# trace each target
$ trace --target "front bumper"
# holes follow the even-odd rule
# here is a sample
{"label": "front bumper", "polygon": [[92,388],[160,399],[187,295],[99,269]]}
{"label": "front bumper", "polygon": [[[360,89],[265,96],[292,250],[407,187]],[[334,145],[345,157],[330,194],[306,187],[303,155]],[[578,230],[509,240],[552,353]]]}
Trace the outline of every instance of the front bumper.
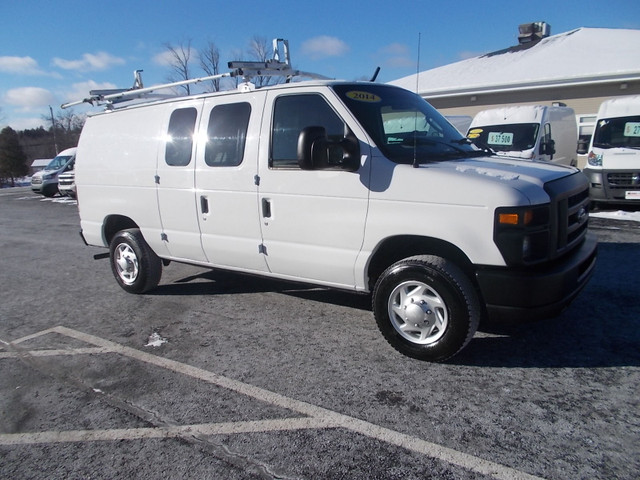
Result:
{"label": "front bumper", "polygon": [[600,203],[631,204],[640,204],[640,169],[622,170],[614,170],[592,169],[587,167],[582,171],[589,178],[589,195],[592,201]]}
{"label": "front bumper", "polygon": [[559,315],[583,289],[593,274],[597,255],[597,241],[595,235],[588,233],[583,243],[569,256],[549,266],[540,266],[518,269],[483,267],[475,273],[487,310],[490,319],[528,320],[548,318]]}

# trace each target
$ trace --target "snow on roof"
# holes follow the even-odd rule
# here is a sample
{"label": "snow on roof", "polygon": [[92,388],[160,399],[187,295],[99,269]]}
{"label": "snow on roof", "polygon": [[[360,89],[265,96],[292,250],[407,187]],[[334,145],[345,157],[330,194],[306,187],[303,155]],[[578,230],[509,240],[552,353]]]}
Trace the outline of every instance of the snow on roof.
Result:
{"label": "snow on roof", "polygon": [[[519,89],[517,90],[563,85],[571,85],[636,80],[640,79],[640,58],[637,47],[640,43],[640,30],[623,29],[583,28],[548,37],[532,45],[519,45],[495,52],[425,71],[419,73],[418,94],[438,97]],[[416,89],[416,73],[388,83],[412,90]]]}

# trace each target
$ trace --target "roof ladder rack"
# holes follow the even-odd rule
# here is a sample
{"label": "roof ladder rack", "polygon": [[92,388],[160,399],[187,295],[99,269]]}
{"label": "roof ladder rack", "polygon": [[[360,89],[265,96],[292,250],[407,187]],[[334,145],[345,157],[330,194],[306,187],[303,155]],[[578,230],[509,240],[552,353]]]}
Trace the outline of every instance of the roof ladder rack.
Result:
{"label": "roof ladder rack", "polygon": [[[254,76],[281,76],[286,78],[286,82],[290,82],[294,76],[300,76],[328,80],[329,77],[293,69],[290,62],[289,45],[287,40],[275,38],[273,42],[273,58],[266,61],[234,61],[228,62],[228,66],[232,71],[230,72],[147,87],[143,86],[141,75],[142,70],[135,70],[134,75],[134,85],[128,89],[117,89],[91,90],[88,98],[60,105],[63,109],[86,103],[93,105],[107,104],[107,108],[113,108],[113,104],[138,98],[148,98],[149,94],[157,90],[166,89],[189,84],[194,84],[227,77],[242,77],[244,82],[237,87],[244,91],[256,88],[250,81]],[[284,55],[284,61],[280,59]]]}

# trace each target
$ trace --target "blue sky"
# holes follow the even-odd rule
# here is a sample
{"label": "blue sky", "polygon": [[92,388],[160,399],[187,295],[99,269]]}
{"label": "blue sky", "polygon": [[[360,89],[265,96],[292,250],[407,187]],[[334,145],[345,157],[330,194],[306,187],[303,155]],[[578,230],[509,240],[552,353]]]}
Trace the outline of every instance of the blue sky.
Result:
{"label": "blue sky", "polygon": [[[128,87],[133,84],[133,70],[142,69],[145,87],[166,82],[171,71],[162,61],[167,44],[186,44],[189,39],[196,50],[211,40],[219,47],[224,72],[228,60],[238,60],[236,53],[240,52],[246,61],[249,42],[256,35],[270,40],[276,37],[289,39],[293,66],[298,69],[349,80],[369,78],[378,66],[382,67],[377,81],[386,82],[415,73],[418,63],[418,44],[420,48],[420,70],[425,70],[517,44],[517,26],[522,23],[545,21],[550,24],[552,35],[581,27],[629,28],[640,29],[640,2],[636,0],[603,0],[459,1],[404,0],[380,1],[319,0],[314,2],[282,0],[256,2],[249,0],[136,1],[0,0],[0,128],[9,125],[16,130],[47,124],[43,117],[49,115],[49,105],[57,113],[61,103],[84,98],[90,89]],[[194,76],[204,76],[203,72],[194,67]],[[75,112],[87,111],[82,107]]]}

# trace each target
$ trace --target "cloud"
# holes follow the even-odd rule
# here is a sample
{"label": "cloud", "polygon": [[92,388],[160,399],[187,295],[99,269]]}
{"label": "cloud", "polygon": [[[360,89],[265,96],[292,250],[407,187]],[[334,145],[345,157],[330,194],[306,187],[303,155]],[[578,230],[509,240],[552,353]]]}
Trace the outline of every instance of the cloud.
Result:
{"label": "cloud", "polygon": [[11,119],[10,125],[13,130],[18,131],[29,129],[35,129],[44,126],[47,128],[51,125],[41,117],[16,117]]}
{"label": "cloud", "polygon": [[174,57],[172,53],[171,52],[167,50],[157,54],[151,58],[154,64],[161,66],[170,66],[173,61]]}
{"label": "cloud", "polygon": [[88,71],[101,71],[106,70],[113,66],[125,64],[125,60],[105,52],[99,52],[95,54],[86,53],[82,55],[81,59],[75,60],[68,60],[56,57],[52,60],[52,64],[57,67],[67,70]]}
{"label": "cloud", "polygon": [[399,43],[393,43],[381,48],[377,53],[377,57],[381,59],[384,65],[391,68],[403,68],[415,66],[416,62],[417,61],[411,58],[410,50],[407,45]]}
{"label": "cloud", "polygon": [[1,56],[0,59],[0,72],[15,74],[34,75],[43,75],[47,73],[43,71],[39,68],[36,60],[31,57]]}
{"label": "cloud", "polygon": [[342,56],[349,51],[349,46],[344,42],[336,37],[324,36],[318,36],[303,42],[301,49],[302,53],[309,56],[315,60],[328,57]]}
{"label": "cloud", "polygon": [[118,87],[115,84],[108,82],[99,83],[92,80],[84,82],[76,83],[72,85],[71,89],[63,93],[64,102],[69,102],[78,101],[89,97],[89,92],[93,90],[114,89]]}
{"label": "cloud", "polygon": [[22,111],[29,111],[46,106],[56,101],[55,100],[55,96],[50,91],[43,88],[35,87],[22,87],[8,90],[3,97],[3,101],[9,104],[17,107]]}

